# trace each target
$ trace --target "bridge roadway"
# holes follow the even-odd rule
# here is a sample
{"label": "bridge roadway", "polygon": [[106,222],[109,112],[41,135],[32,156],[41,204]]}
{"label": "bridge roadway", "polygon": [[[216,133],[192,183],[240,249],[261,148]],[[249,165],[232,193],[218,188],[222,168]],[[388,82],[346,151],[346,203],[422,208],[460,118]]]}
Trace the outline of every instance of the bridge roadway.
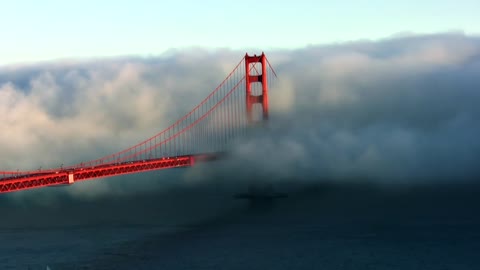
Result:
{"label": "bridge roadway", "polygon": [[78,181],[90,180],[97,178],[104,178],[119,175],[174,168],[189,167],[193,166],[196,162],[209,161],[218,159],[221,153],[209,153],[207,154],[190,155],[171,157],[167,157],[159,158],[100,165],[91,167],[82,167],[30,172],[26,174],[16,175],[4,178],[0,180],[0,193],[3,193],[48,186],[70,185]]}

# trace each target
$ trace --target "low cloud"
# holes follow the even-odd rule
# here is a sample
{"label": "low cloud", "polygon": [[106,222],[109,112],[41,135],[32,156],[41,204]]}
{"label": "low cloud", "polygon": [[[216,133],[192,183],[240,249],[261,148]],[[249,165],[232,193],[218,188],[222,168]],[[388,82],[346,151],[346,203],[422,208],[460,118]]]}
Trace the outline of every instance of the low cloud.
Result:
{"label": "low cloud", "polygon": [[[196,184],[218,178],[247,182],[253,179],[296,181],[309,183],[323,181],[366,181],[387,184],[470,181],[478,178],[480,171],[476,163],[480,158],[479,126],[480,112],[480,39],[454,33],[448,34],[397,37],[374,42],[366,41],[324,46],[312,46],[295,50],[279,50],[266,54],[279,75],[270,93],[272,112],[268,126],[234,146],[229,159],[212,165],[207,164],[180,172],[164,171],[142,175],[77,184],[64,190],[78,198],[89,199],[112,193],[144,192],[162,189],[160,178],[168,179],[166,186]],[[0,67],[0,120],[3,124],[0,134],[0,161],[4,170],[47,168],[87,161],[125,148],[160,131],[192,108],[215,88],[227,75],[244,53],[236,50],[174,50],[162,56],[149,58],[129,58],[49,63],[24,66]],[[42,197],[57,192],[43,190]],[[24,195],[8,194],[12,199]]]}

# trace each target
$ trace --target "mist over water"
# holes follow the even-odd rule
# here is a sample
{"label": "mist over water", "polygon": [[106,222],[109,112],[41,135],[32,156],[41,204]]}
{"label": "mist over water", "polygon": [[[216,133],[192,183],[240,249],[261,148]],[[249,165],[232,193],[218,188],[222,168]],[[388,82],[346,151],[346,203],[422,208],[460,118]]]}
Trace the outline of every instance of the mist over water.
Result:
{"label": "mist over water", "polygon": [[[185,169],[160,171],[85,182],[62,188],[46,188],[2,195],[0,199],[0,228],[39,228],[141,226],[160,229],[151,234],[139,229],[145,239],[140,245],[151,254],[127,245],[108,247],[108,252],[139,253],[150,259],[165,248],[159,242],[167,241],[179,252],[194,252],[182,245],[184,238],[200,245],[208,238],[220,246],[230,242],[260,245],[260,250],[276,250],[267,243],[304,248],[336,239],[370,237],[377,239],[397,242],[402,238],[406,239],[405,250],[411,247],[431,259],[415,239],[436,239],[445,233],[447,224],[455,224],[451,240],[476,237],[472,226],[479,222],[474,216],[479,204],[475,194],[479,190],[480,130],[478,123],[480,116],[480,39],[459,33],[408,36],[377,41],[363,41],[266,52],[278,76],[270,92],[270,119],[264,127],[250,130],[247,136],[232,144],[225,159]],[[83,61],[63,61],[0,67],[0,163],[5,170],[48,168],[78,163],[116,152],[155,134],[189,111],[222,81],[245,53],[239,50],[174,50],[164,55],[148,58],[132,57]],[[272,184],[276,190],[288,192],[289,198],[266,207],[255,208],[246,201],[234,200],[232,196],[260,183]],[[432,244],[431,254],[437,257],[448,251],[467,254],[462,249],[474,250],[469,241],[459,243],[459,250],[437,243],[439,250]],[[119,258],[101,255],[97,266],[114,262]],[[165,228],[177,233],[167,239],[160,236]],[[299,232],[287,240],[283,230],[291,232],[292,228]],[[231,230],[255,237],[236,238]],[[166,255],[164,265],[175,265],[176,261]],[[199,252],[206,255],[220,251],[214,248]],[[316,257],[304,250],[305,260]],[[304,230],[308,224],[312,229],[310,237]],[[125,243],[139,243],[134,236]],[[316,242],[304,240],[303,232]],[[246,252],[241,245],[231,249]],[[408,226],[419,235],[409,234]],[[456,262],[446,261],[444,265],[451,266]],[[424,235],[432,230],[431,238]],[[183,234],[186,227],[191,233]]]}

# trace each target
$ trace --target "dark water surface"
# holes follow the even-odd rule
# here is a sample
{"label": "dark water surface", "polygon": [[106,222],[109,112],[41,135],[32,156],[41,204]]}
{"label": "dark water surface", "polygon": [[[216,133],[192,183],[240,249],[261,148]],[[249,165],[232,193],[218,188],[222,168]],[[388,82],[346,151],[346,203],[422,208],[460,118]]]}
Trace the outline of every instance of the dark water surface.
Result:
{"label": "dark water surface", "polygon": [[13,205],[2,207],[2,228],[0,232],[0,269],[86,269],[480,269],[480,199],[478,186],[455,186],[382,189],[372,187],[346,186],[316,186],[290,192],[288,198],[253,203],[233,199],[230,193],[185,191],[163,196],[122,197],[81,203],[73,201],[64,202],[66,207],[24,206],[12,209]]}

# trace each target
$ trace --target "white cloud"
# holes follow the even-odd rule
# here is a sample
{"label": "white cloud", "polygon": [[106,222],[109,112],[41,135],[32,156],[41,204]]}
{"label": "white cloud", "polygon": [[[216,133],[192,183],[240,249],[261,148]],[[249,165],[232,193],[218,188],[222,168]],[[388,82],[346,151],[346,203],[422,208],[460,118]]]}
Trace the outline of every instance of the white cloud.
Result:
{"label": "white cloud", "polygon": [[[218,169],[203,166],[187,171],[189,179],[214,177],[223,174],[246,177],[299,178],[309,181],[356,179],[395,183],[435,180],[452,181],[477,177],[480,173],[475,161],[480,158],[479,128],[480,110],[477,105],[480,98],[480,42],[477,38],[456,34],[427,36],[409,36],[374,42],[364,42],[325,46],[311,46],[304,49],[272,52],[269,57],[279,76],[276,86],[270,92],[272,114],[268,129],[249,141],[239,145],[231,158]],[[226,50],[211,51],[196,49],[192,51],[174,51],[160,58],[129,58],[87,62],[45,63],[35,66],[4,68],[0,71],[0,119],[3,124],[0,136],[0,161],[4,170],[29,169],[70,164],[92,159],[117,151],[156,133],[192,108],[221,82],[244,53]],[[132,189],[128,179],[112,183],[118,191],[124,186]],[[100,184],[104,193],[108,193],[111,184]],[[78,195],[86,191],[78,188]],[[87,184],[93,189],[96,184]]]}

